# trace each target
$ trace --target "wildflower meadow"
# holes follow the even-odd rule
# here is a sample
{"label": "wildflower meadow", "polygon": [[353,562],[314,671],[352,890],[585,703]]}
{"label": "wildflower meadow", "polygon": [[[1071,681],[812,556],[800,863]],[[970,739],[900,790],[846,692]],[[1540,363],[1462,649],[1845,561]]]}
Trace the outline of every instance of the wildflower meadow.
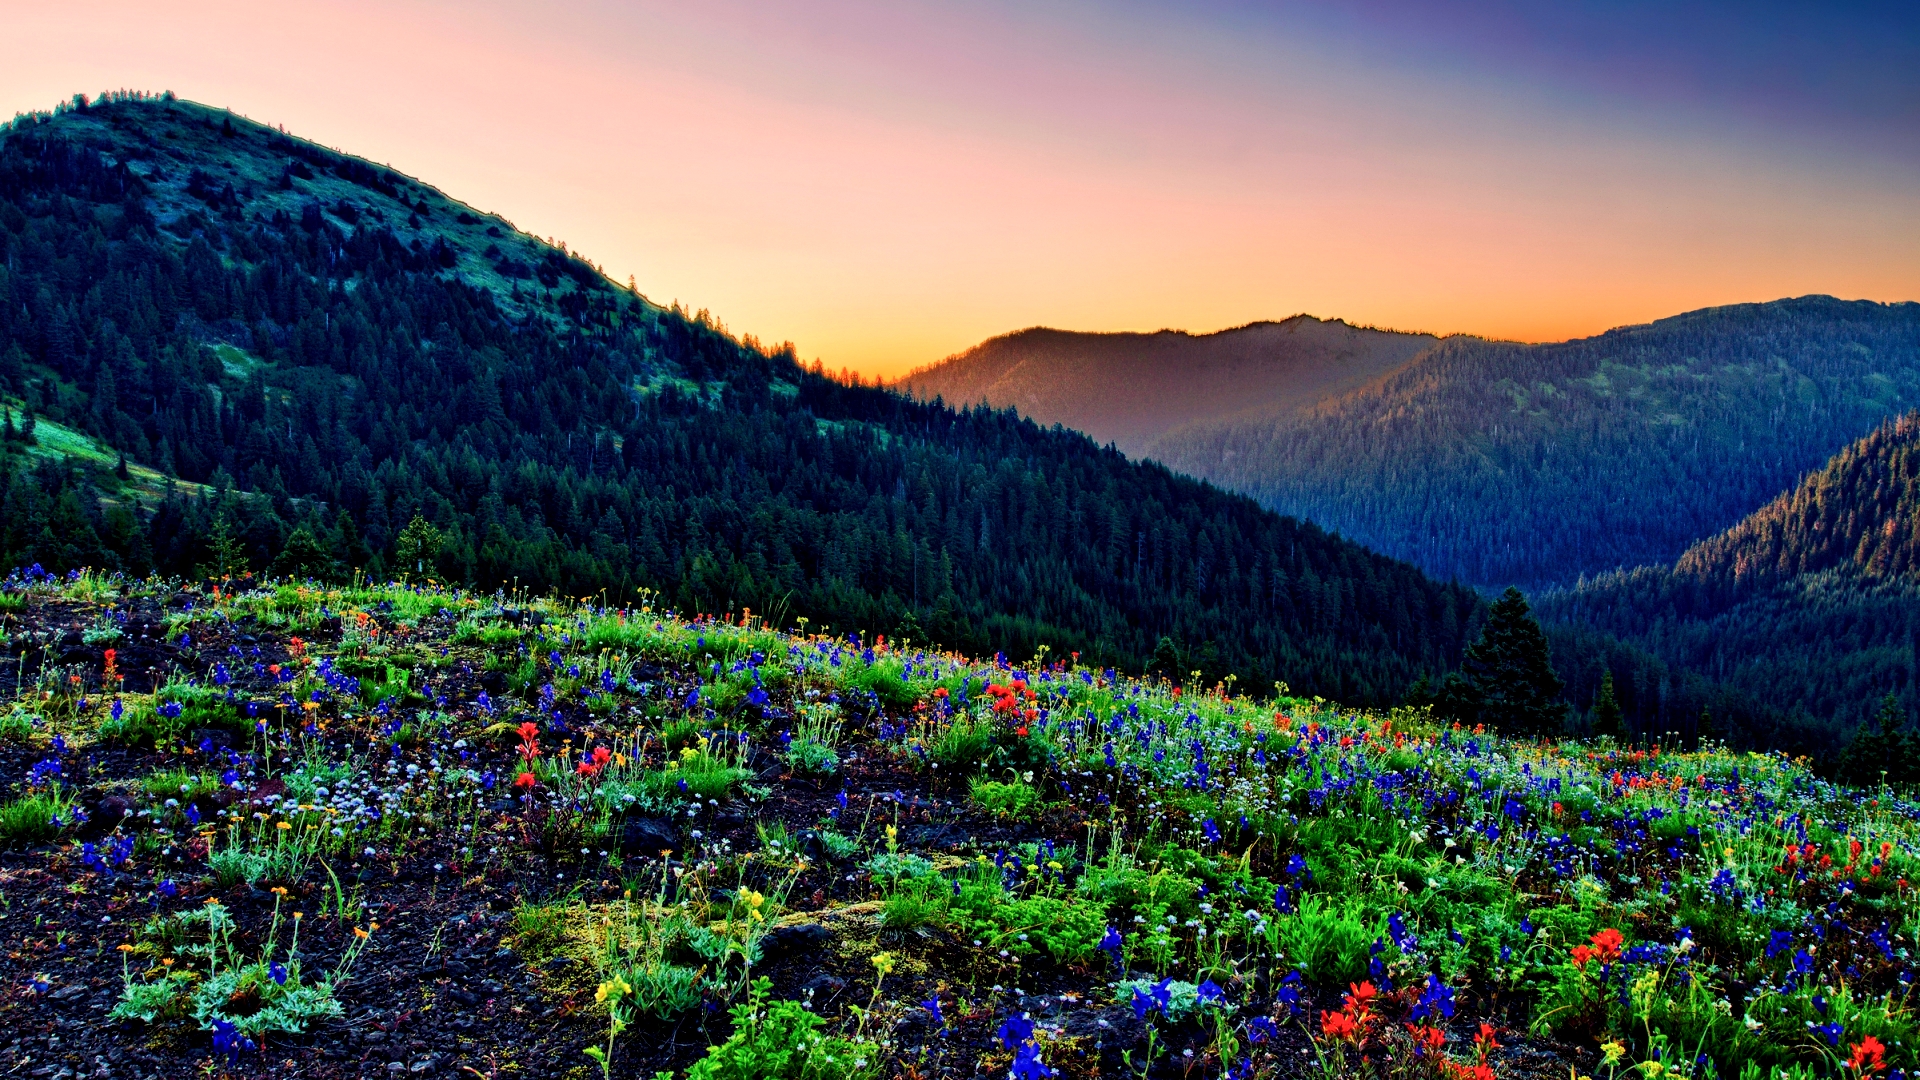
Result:
{"label": "wildflower meadow", "polygon": [[965,658],[919,642],[771,627],[752,610],[713,615],[663,610],[650,600],[477,595],[427,585],[135,580],[27,569],[1,585],[0,934],[9,958],[0,1043],[15,1074],[32,1076],[935,1077],[1665,1078],[1724,1080],[1901,1077],[1914,1068],[1915,802],[1901,790],[1833,786],[1799,761],[1714,747],[1524,740],[1434,722],[1424,708],[1362,713],[1319,698],[1243,696],[1228,683],[1136,678],[1065,655]]}

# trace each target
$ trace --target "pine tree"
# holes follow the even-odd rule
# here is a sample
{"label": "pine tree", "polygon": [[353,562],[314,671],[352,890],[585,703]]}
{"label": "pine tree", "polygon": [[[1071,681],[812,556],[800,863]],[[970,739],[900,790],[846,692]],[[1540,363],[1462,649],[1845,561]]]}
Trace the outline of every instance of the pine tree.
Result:
{"label": "pine tree", "polygon": [[1402,704],[1415,708],[1434,705],[1437,693],[1431,676],[1424,671],[1408,689],[1402,699]]}
{"label": "pine tree", "polygon": [[1171,637],[1162,635],[1156,644],[1151,661],[1150,670],[1171,678],[1177,677],[1184,665],[1181,650]]}
{"label": "pine tree", "polygon": [[416,513],[396,540],[395,551],[396,562],[403,568],[411,567],[413,573],[425,576],[428,567],[437,556],[444,541],[444,537],[438,528]]}
{"label": "pine tree", "polygon": [[209,561],[197,567],[196,573],[201,577],[218,581],[246,575],[249,571],[241,544],[233,537],[226,512],[222,510],[216,514],[208,541]]}
{"label": "pine tree", "polygon": [[1695,737],[1696,747],[1719,738],[1719,732],[1715,721],[1709,708],[1703,707],[1697,722]]}
{"label": "pine tree", "polygon": [[332,576],[334,564],[326,549],[321,545],[308,528],[296,528],[289,536],[283,549],[274,562],[274,570],[293,578],[319,577],[324,578]]}
{"label": "pine tree", "polygon": [[1904,719],[1895,696],[1889,692],[1875,718],[1861,723],[1840,756],[1836,768],[1837,777],[1845,782],[1861,786],[1876,786],[1883,782],[1896,783],[1910,782],[1914,778],[1916,751],[1913,741],[1904,731]]}
{"label": "pine tree", "polygon": [[1623,711],[1617,699],[1612,671],[1605,669],[1593,705],[1593,734],[1597,737],[1606,737],[1623,742],[1626,737]]}
{"label": "pine tree", "polygon": [[1567,707],[1560,697],[1564,684],[1552,668],[1547,639],[1519,589],[1510,587],[1491,607],[1489,618],[1478,641],[1465,652],[1462,674],[1474,692],[1478,707],[1476,720],[1504,734],[1516,736],[1549,736],[1561,733]]}

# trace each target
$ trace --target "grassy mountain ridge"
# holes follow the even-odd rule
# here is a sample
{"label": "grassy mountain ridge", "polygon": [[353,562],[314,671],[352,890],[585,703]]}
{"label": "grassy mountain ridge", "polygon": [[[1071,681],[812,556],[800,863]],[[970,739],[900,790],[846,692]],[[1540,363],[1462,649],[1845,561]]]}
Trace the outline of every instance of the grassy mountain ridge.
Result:
{"label": "grassy mountain ridge", "polygon": [[[1801,727],[1811,748],[1831,751],[1856,723],[1872,715],[1889,692],[1909,711],[1920,703],[1920,558],[1920,413],[1908,413],[1884,423],[1734,527],[1694,544],[1671,566],[1612,573],[1539,597],[1540,614],[1570,638],[1582,633],[1608,635],[1661,665],[1669,684],[1692,677],[1697,695],[1711,682],[1722,713],[1750,728]],[[1684,726],[1691,708],[1667,712]],[[1582,683],[1597,684],[1597,672],[1585,671]]]}
{"label": "grassy mountain ridge", "polygon": [[917,398],[1012,408],[1041,424],[1059,423],[1116,446],[1133,457],[1152,456],[1159,439],[1187,425],[1236,415],[1263,416],[1291,411],[1358,387],[1401,364],[1438,340],[1431,335],[1396,333],[1299,315],[1279,322],[1257,322],[1207,335],[1168,330],[1151,333],[1081,333],[1036,327],[992,339],[898,380],[894,385]]}
{"label": "grassy mountain ridge", "polygon": [[1920,305],[1807,298],[1707,309],[1563,344],[1536,345],[1451,338],[1367,386],[1293,415],[1193,425],[1156,443],[1155,458],[1421,566],[1430,573],[1486,585],[1550,586],[1621,567],[1670,563],[1692,542],[1731,526],[1883,418],[1920,402]]}
{"label": "grassy mountain ridge", "polygon": [[112,498],[122,483],[98,462],[37,460],[10,443],[0,504],[0,555],[6,562],[170,572],[393,573],[401,527],[419,513],[439,530],[429,573],[459,582],[620,596],[651,587],[684,611],[755,611],[1023,656],[1042,644],[1138,670],[1152,659],[1357,701],[1383,700],[1457,658],[1480,608],[1476,596],[1234,496],[992,409],[948,410],[803,372],[788,350],[769,351],[610,283],[591,265],[401,175],[210,108],[172,100],[119,96],[17,121],[0,134],[0,393],[140,465],[210,488],[211,497],[169,496],[155,509]]}

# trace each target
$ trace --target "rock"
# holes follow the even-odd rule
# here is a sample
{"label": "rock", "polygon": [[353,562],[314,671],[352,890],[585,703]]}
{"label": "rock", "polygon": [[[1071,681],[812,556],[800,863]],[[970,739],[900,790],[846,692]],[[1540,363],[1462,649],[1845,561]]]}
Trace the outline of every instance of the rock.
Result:
{"label": "rock", "polygon": [[816,975],[801,986],[802,993],[811,992],[816,1004],[832,999],[845,991],[847,985],[845,980],[827,973],[823,972]]}
{"label": "rock", "polygon": [[622,826],[620,848],[622,854],[646,857],[658,857],[663,850],[679,851],[681,847],[677,830],[671,822],[662,819],[639,817],[630,817]]}
{"label": "rock", "polygon": [[761,939],[761,957],[764,962],[795,955],[803,955],[823,949],[831,943],[833,935],[826,927],[816,923],[804,923],[772,927]]}
{"label": "rock", "polygon": [[192,746],[198,747],[205,743],[216,749],[227,749],[232,747],[235,735],[231,730],[223,728],[202,727],[191,730],[189,741]]}

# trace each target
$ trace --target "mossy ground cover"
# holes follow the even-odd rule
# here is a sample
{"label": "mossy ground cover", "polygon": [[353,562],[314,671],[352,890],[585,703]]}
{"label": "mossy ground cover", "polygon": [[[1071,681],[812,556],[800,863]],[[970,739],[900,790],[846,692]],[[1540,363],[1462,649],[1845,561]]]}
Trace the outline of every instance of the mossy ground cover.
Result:
{"label": "mossy ground cover", "polygon": [[1432,723],[1422,712],[1358,713],[1330,703],[1136,680],[1047,657],[977,662],[904,643],[798,636],[746,621],[418,587],[166,582],[22,573],[0,587],[7,662],[0,665],[0,944],[12,961],[0,1046],[25,1075],[575,1076],[1280,1076],[1799,1077],[1880,1074],[1911,1068],[1914,804],[1899,793],[1835,788],[1777,756],[1510,740]]}

